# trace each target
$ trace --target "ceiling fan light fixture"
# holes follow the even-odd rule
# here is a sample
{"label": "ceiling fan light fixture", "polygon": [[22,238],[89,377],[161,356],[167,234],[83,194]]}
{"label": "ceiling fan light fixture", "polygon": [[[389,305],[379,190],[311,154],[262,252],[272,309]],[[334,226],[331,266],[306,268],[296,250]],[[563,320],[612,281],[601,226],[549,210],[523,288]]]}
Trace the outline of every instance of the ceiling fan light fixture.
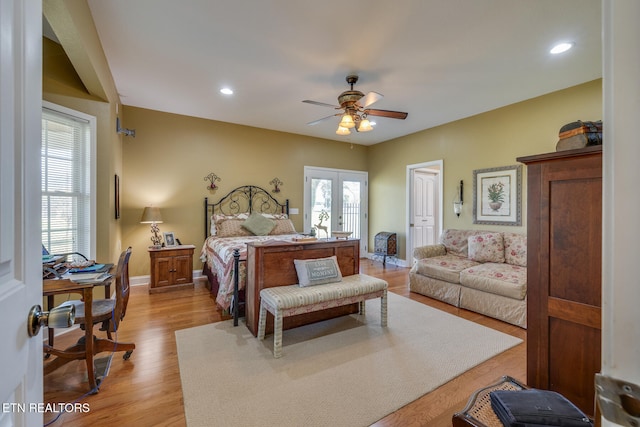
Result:
{"label": "ceiling fan light fixture", "polygon": [[355,127],[355,123],[353,119],[350,114],[344,114],[339,125],[339,127],[343,127],[349,129]]}
{"label": "ceiling fan light fixture", "polygon": [[373,130],[373,128],[371,124],[368,119],[364,118],[362,121],[361,119],[358,129],[359,132],[367,132]]}
{"label": "ceiling fan light fixture", "polygon": [[337,131],[336,129],[336,134],[341,135],[350,135],[351,131],[347,128],[339,125]]}

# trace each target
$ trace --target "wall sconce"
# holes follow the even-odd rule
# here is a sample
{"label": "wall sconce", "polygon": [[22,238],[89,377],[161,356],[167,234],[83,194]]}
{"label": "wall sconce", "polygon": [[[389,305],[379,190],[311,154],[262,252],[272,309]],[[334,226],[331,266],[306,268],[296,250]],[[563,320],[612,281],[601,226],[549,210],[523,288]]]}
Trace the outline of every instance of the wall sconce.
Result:
{"label": "wall sconce", "polygon": [[463,201],[463,181],[461,180],[459,185],[457,188],[457,193],[456,198],[453,203],[453,205],[454,213],[459,217],[461,213],[462,209]]}
{"label": "wall sconce", "polygon": [[162,240],[159,233],[159,229],[156,223],[163,223],[159,207],[145,207],[141,218],[140,223],[151,223],[151,231],[152,235],[151,239],[154,249],[161,248],[161,244]]}
{"label": "wall sconce", "polygon": [[279,178],[275,177],[269,184],[273,185],[274,186],[274,190],[273,188],[272,192],[277,193],[281,192],[280,191],[280,186],[284,184]]}
{"label": "wall sconce", "polygon": [[209,181],[210,183],[207,187],[209,190],[214,191],[218,188],[216,184],[214,183],[217,181],[221,181],[221,178],[216,175],[214,172],[211,173],[204,177],[204,181]]}

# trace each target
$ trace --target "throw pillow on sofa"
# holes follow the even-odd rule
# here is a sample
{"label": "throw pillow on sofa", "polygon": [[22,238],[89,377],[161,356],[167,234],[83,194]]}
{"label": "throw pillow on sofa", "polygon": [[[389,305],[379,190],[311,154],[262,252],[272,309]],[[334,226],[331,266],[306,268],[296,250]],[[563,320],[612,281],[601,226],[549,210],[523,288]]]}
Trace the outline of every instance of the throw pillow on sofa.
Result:
{"label": "throw pillow on sofa", "polygon": [[527,236],[521,234],[505,232],[503,235],[505,250],[505,262],[509,264],[525,267],[527,266]]}
{"label": "throw pillow on sofa", "polygon": [[477,262],[485,262],[504,263],[505,259],[504,254],[504,243],[502,234],[498,233],[488,233],[471,236],[468,239],[468,258]]}

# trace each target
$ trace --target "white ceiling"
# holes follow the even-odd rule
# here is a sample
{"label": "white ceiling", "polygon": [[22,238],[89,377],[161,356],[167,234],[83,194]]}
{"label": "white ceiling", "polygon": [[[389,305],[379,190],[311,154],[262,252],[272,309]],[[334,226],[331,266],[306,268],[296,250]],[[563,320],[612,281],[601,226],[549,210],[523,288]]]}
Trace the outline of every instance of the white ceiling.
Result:
{"label": "white ceiling", "polygon": [[[340,0],[307,1],[285,0],[88,0],[102,45],[123,104],[150,109],[293,133],[366,145],[374,144],[582,83],[601,77],[601,0]],[[355,88],[365,93],[372,90],[385,95],[372,108],[409,112],[406,121],[379,117],[373,132],[336,136],[337,116],[312,127],[305,123],[336,113],[331,108],[301,103],[304,98],[336,105],[338,95],[349,88],[344,77],[353,72],[361,77]],[[547,52],[558,41],[573,41],[576,47],[563,55],[552,56]],[[218,93],[222,86],[231,86],[236,92],[230,97]]]}

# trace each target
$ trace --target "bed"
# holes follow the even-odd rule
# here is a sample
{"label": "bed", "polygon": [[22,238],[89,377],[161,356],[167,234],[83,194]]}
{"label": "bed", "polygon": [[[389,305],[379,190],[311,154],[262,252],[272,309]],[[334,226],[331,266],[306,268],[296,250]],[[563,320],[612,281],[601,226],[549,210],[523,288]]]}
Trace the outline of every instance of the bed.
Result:
{"label": "bed", "polygon": [[[204,224],[205,240],[199,257],[203,263],[203,274],[208,278],[208,287],[215,297],[217,305],[223,310],[232,314],[236,325],[244,299],[243,292],[246,281],[246,255],[248,242],[278,240],[290,241],[298,235],[289,217],[289,201],[280,202],[266,190],[258,186],[249,185],[236,188],[220,198],[217,202],[211,203],[208,198],[204,199],[205,220]],[[266,234],[256,235],[245,228],[250,217],[254,218],[257,214],[272,221],[276,225]]]}

